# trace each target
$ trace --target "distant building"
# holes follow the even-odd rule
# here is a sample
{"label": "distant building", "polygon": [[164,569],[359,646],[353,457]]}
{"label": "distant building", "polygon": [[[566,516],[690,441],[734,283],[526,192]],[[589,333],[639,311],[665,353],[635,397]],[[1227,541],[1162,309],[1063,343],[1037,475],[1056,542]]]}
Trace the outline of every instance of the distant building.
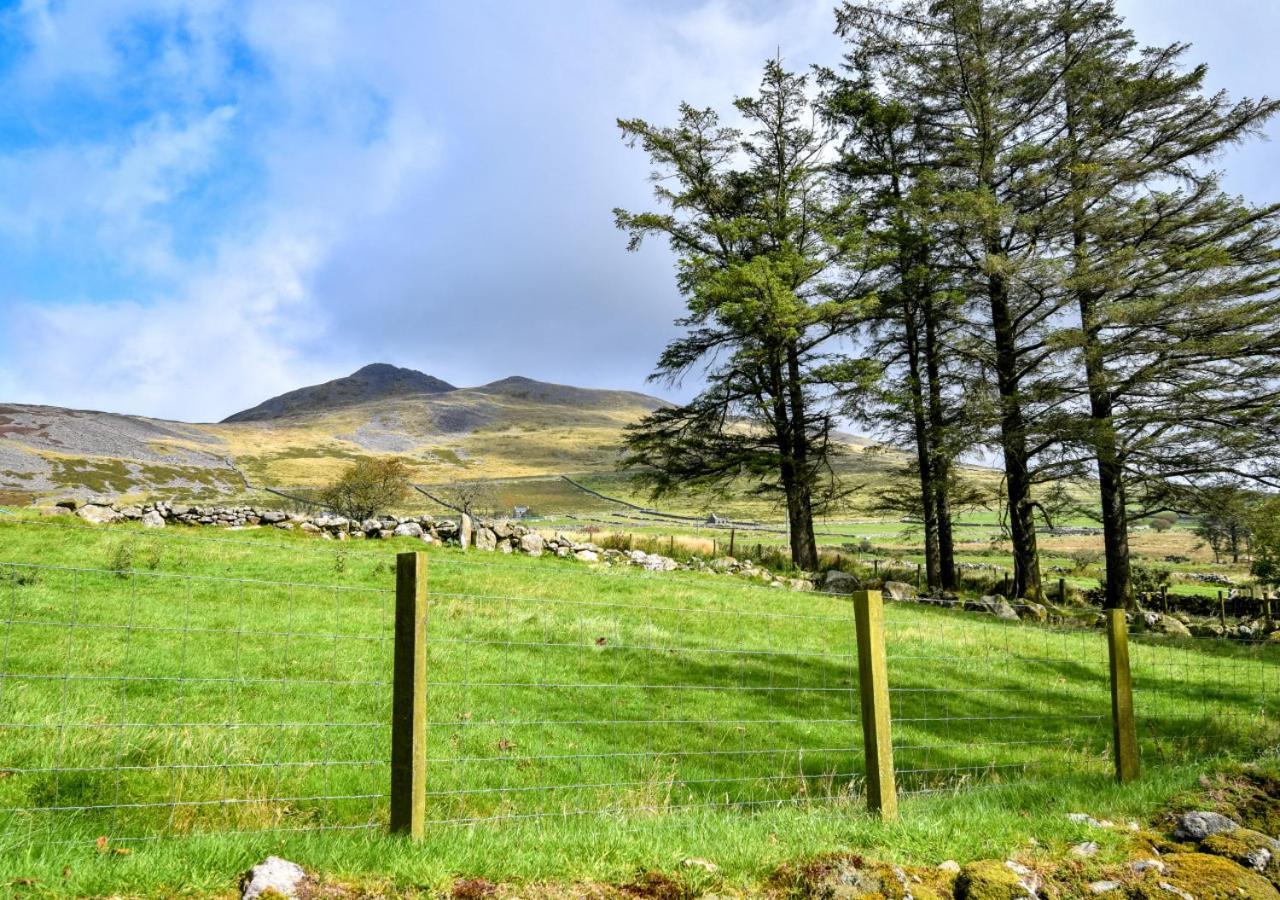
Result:
{"label": "distant building", "polygon": [[526,506],[514,506],[512,516],[516,519],[522,519],[528,517],[529,513],[529,508]]}

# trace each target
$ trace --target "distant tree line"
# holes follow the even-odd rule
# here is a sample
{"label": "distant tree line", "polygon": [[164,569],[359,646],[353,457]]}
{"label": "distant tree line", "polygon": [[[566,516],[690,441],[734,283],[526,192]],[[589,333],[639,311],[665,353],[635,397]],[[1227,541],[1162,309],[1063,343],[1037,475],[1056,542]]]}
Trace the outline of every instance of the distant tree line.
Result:
{"label": "distant tree line", "polygon": [[1061,505],[1053,487],[1071,481],[1093,485],[1104,534],[1107,605],[1134,603],[1128,539],[1131,521],[1166,511],[1212,511],[1225,490],[1280,488],[1280,205],[1255,205],[1225,191],[1214,164],[1226,148],[1256,138],[1279,104],[1206,91],[1206,67],[1187,63],[1188,44],[1143,47],[1108,0],[849,0],[835,11],[844,59],[801,75],[769,60],[757,95],[737,100],[734,125],[710,109],[683,105],[673,126],[621,119],[622,134],[651,157],[656,210],[615,212],[634,249],[649,235],[666,238],[677,257],[677,284],[687,303],[681,334],[660,357],[654,377],[674,383],[694,374],[704,386],[690,402],[657,410],[629,431],[626,464],[655,494],[690,486],[716,488],[745,478],[786,504],[794,564],[817,568],[813,521],[848,489],[835,476],[837,422],[854,419],[911,446],[912,507],[923,524],[927,583],[934,591],[956,588],[952,520],[970,492],[955,472],[964,456],[989,451],[1003,462],[1001,505],[1014,560],[1012,594],[1033,600],[1044,596],[1036,534]]}

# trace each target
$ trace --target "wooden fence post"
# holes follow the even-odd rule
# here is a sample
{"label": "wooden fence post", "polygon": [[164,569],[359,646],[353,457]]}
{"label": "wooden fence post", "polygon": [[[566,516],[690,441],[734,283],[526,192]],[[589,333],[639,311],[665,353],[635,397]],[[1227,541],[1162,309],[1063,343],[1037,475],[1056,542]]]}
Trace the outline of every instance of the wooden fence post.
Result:
{"label": "wooden fence post", "polygon": [[884,633],[883,601],[881,591],[854,591],[853,596],[855,611],[859,667],[860,713],[863,731],[868,807],[885,819],[895,819],[897,815],[897,801],[891,735],[891,721]]}
{"label": "wooden fence post", "polygon": [[425,837],[426,785],[426,681],[427,594],[426,553],[417,551],[398,554],[397,563],[393,664],[391,755],[390,826],[391,833],[406,834],[415,842]]}
{"label": "wooden fence post", "polygon": [[1059,599],[1060,605],[1066,606],[1066,599],[1067,601],[1065,578],[1063,577],[1058,578],[1059,584]]}
{"label": "wooden fence post", "polygon": [[728,556],[733,557],[735,552],[735,546],[736,530],[731,527]]}
{"label": "wooden fence post", "polygon": [[1140,773],[1129,654],[1127,622],[1124,609],[1110,609],[1106,611],[1110,667],[1114,750],[1116,777],[1122,783],[1136,780]]}

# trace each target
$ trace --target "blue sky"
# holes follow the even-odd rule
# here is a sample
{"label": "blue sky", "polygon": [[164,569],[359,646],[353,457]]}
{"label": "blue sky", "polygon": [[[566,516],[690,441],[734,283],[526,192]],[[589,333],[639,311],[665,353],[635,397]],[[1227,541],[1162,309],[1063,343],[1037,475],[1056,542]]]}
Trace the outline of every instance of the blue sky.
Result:
{"label": "blue sky", "polygon": [[[611,223],[611,208],[648,204],[647,163],[619,140],[613,119],[633,115],[668,121],[680,100],[721,107],[755,86],[760,63],[779,49],[794,67],[838,59],[829,0],[541,0],[537,2],[251,0],[24,0],[0,5],[0,400],[117,410],[193,420],[217,419],[288,388],[338,376],[374,360],[413,366],[464,386],[516,374],[576,384],[640,389],[680,310],[668,254],[657,244],[631,255]],[[1249,96],[1276,92],[1280,71],[1272,41],[1280,29],[1280,5],[1267,0],[1120,0],[1142,41],[1192,41],[1191,58],[1211,64],[1210,85]],[[1276,144],[1256,143],[1224,158],[1229,187],[1259,202],[1280,199]]]}

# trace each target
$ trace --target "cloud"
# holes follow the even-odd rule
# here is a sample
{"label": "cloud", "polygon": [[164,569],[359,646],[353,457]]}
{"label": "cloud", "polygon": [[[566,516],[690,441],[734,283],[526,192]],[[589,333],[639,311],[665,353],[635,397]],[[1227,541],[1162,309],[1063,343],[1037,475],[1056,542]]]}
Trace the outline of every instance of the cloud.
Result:
{"label": "cloud", "polygon": [[[0,399],[98,407],[191,419],[219,418],[278,392],[380,360],[421,368],[455,383],[480,383],[512,373],[587,385],[641,388],[682,307],[668,252],[657,242],[632,255],[610,221],[612,207],[649,207],[648,161],[621,143],[613,120],[624,115],[670,122],[680,101],[720,108],[756,87],[761,63],[779,52],[793,68],[839,60],[830,0],[565,0],[552,4],[275,0],[85,0],[57,4],[28,0],[0,20],[17,37],[0,66],[0,108],[14,127],[0,131],[0,265],[13,275],[0,289]],[[1153,18],[1154,0],[1127,0],[1141,17]],[[1244,60],[1265,52],[1240,48],[1213,49]]]}

